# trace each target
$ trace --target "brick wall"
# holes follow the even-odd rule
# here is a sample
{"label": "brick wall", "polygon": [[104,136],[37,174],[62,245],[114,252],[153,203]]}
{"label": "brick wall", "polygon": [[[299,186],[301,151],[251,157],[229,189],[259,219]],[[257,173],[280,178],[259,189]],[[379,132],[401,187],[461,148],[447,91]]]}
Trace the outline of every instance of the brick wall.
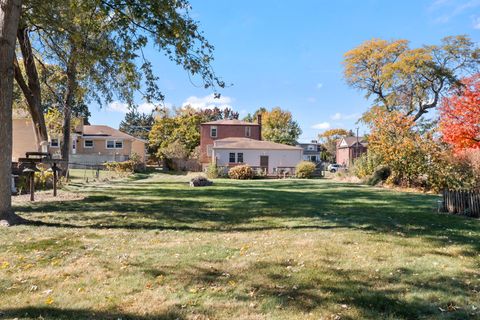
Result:
{"label": "brick wall", "polygon": [[[215,140],[233,137],[237,137],[248,138],[257,140],[261,140],[260,131],[260,126],[256,124],[246,125],[226,125],[218,124],[214,125],[206,124],[202,124],[200,132],[201,135],[200,140],[200,159],[201,163],[208,163],[212,161],[208,153],[209,146],[213,147],[214,142]],[[213,139],[210,135],[210,131],[212,126],[217,126],[217,137]],[[250,127],[251,132],[250,137],[246,136],[246,127]]]}

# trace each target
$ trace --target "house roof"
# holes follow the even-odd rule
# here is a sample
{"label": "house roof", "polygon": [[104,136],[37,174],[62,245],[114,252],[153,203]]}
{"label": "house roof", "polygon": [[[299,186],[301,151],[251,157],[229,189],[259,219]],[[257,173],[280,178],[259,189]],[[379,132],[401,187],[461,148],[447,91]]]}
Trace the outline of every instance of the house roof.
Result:
{"label": "house roof", "polygon": [[[357,137],[351,136],[349,137],[345,137],[341,139],[337,142],[337,147],[341,148],[346,146],[340,146],[343,140],[344,141],[345,141],[349,148],[355,145],[357,141]],[[358,141],[364,146],[367,146],[368,144],[364,137],[358,137]]]}
{"label": "house roof", "polygon": [[82,134],[83,136],[94,137],[105,137],[122,139],[133,140],[138,140],[143,142],[147,141],[132,136],[118,130],[105,125],[84,125]]}
{"label": "house roof", "polygon": [[256,149],[279,150],[303,150],[302,148],[268,141],[251,139],[247,138],[227,138],[216,140],[213,149]]}
{"label": "house roof", "polygon": [[202,125],[251,125],[256,126],[260,125],[258,123],[248,122],[236,119],[223,119],[225,120],[220,120],[202,123]]}

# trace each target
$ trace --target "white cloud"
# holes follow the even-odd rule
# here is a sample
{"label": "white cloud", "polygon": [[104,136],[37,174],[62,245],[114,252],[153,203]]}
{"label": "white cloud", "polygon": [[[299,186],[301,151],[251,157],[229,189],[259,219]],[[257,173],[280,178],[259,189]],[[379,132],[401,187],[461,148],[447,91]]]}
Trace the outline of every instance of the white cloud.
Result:
{"label": "white cloud", "polygon": [[[107,111],[123,113],[125,114],[129,112],[128,104],[118,101],[114,101],[107,105]],[[152,111],[156,109],[156,105],[152,103],[144,102],[139,105],[138,106],[137,111],[141,113],[144,113],[148,114],[152,112]],[[169,109],[173,108],[171,103],[164,103],[157,106],[161,107],[165,107]]]}
{"label": "white cloud", "polygon": [[215,107],[222,108],[232,108],[231,104],[233,100],[231,97],[225,96],[222,95],[220,98],[216,99],[214,95],[215,94],[211,94],[203,97],[191,96],[182,103],[182,108],[189,105],[195,109],[199,110],[204,109],[210,109]]}
{"label": "white cloud", "polygon": [[114,101],[110,103],[109,103],[107,107],[107,111],[118,112],[122,113],[126,113],[129,111],[128,108],[128,104],[120,102],[121,101]]}
{"label": "white cloud", "polygon": [[361,116],[360,115],[359,113],[345,114],[343,114],[338,112],[331,116],[332,121],[333,120],[346,120],[357,119]]}
{"label": "white cloud", "polygon": [[317,129],[324,130],[330,128],[330,123],[328,122],[321,122],[323,123],[319,123],[312,126],[313,129]]}
{"label": "white cloud", "polygon": [[321,89],[323,87],[323,83],[319,83],[316,85],[317,89]]}

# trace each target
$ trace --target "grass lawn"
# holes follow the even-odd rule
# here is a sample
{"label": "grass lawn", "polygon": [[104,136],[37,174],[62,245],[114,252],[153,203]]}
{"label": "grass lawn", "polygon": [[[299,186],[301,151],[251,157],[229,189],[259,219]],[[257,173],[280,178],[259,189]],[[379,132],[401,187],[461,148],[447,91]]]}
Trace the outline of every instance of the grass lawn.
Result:
{"label": "grass lawn", "polygon": [[87,193],[87,198],[81,201],[27,204],[15,208],[25,218],[37,221],[37,225],[20,226],[0,230],[0,319],[345,319],[480,319],[480,220],[436,214],[437,197],[432,195],[405,193],[325,180],[294,180],[242,181],[216,180],[213,187],[189,188],[187,177],[157,174],[106,184],[71,184],[70,190]]}

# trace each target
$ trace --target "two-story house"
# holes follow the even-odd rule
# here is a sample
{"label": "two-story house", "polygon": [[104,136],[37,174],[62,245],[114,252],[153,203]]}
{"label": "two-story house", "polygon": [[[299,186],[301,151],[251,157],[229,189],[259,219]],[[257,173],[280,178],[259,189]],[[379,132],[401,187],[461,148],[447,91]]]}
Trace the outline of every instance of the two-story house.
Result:
{"label": "two-story house", "polygon": [[262,140],[262,119],[260,114],[257,118],[257,123],[253,123],[237,120],[222,120],[203,123],[201,127],[200,159],[203,167],[213,163],[220,167],[227,168],[238,165],[245,164],[268,175],[273,175],[287,172],[293,173],[296,165],[302,160],[302,149],[299,147],[281,144]]}
{"label": "two-story house", "polygon": [[356,137],[350,136],[352,137],[345,137],[341,139],[337,142],[336,155],[336,162],[346,167],[350,166],[356,158],[360,157],[363,154],[367,152],[368,144],[364,137]]}
{"label": "two-story house", "polygon": [[303,150],[303,160],[312,162],[317,163],[321,161],[321,154],[324,149],[325,149],[323,145],[317,141],[313,140],[309,143],[298,143],[297,146],[302,148]]}
{"label": "two-story house", "polygon": [[248,122],[235,119],[229,120],[221,120],[202,123],[200,131],[200,161],[204,167],[205,166],[212,162],[212,154],[215,141],[227,138],[246,138],[256,140],[261,140],[261,115],[258,115],[257,119],[257,123]]}

